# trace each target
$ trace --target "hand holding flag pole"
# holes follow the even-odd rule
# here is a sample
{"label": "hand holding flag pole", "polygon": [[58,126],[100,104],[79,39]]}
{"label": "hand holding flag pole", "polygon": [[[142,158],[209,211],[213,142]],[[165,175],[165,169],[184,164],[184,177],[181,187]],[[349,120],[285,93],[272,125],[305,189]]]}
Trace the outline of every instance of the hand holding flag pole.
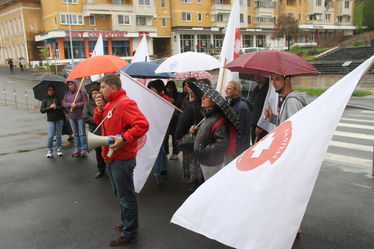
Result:
{"label": "hand holding flag pole", "polygon": [[[77,99],[77,97],[81,88],[83,83],[84,77],[81,79],[81,81],[77,91],[73,101],[72,104],[76,104],[75,103]],[[72,112],[74,108],[75,107],[71,107],[70,110],[70,112]]]}

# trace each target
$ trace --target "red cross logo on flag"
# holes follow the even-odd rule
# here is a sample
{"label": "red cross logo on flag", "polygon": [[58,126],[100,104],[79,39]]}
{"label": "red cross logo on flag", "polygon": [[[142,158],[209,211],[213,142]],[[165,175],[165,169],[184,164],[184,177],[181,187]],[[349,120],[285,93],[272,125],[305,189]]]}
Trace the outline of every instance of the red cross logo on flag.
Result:
{"label": "red cross logo on flag", "polygon": [[247,171],[252,170],[263,164],[268,161],[272,164],[280,158],[283,153],[286,149],[292,136],[292,125],[291,121],[286,121],[279,126],[259,142],[255,145],[250,148],[246,151],[237,159],[236,164],[237,169],[241,171]]}

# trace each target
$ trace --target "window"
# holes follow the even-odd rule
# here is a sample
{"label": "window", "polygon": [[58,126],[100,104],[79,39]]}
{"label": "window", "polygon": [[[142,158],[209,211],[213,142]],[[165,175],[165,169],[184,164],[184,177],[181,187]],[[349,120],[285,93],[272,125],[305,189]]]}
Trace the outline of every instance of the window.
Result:
{"label": "window", "polygon": [[130,23],[130,19],[129,15],[118,15],[118,24],[121,25],[129,25]]}
{"label": "window", "polygon": [[[89,50],[92,51],[93,51],[96,45],[97,41],[98,40],[89,40],[88,46],[89,44]],[[108,50],[108,41],[104,39],[103,38],[104,54],[108,54],[109,53]]]}
{"label": "window", "polygon": [[181,53],[190,51],[194,51],[194,35],[180,35],[180,41]]}
{"label": "window", "polygon": [[89,25],[91,26],[95,26],[96,24],[95,20],[95,16],[91,15],[93,16],[89,16]]}
{"label": "window", "polygon": [[274,24],[276,22],[276,18],[271,16],[258,16],[256,17],[256,21],[257,23],[261,23]]}
{"label": "window", "polygon": [[146,17],[144,16],[137,16],[136,19],[136,25],[141,26],[146,26],[147,22],[146,24]]}
{"label": "window", "polygon": [[210,35],[197,35],[197,42],[199,46],[197,46],[198,50],[198,52],[204,52],[206,48],[208,48],[210,44]]}
{"label": "window", "polygon": [[243,47],[254,47],[253,39],[253,35],[244,35],[242,36],[243,42]]}
{"label": "window", "polygon": [[161,21],[162,19],[162,27],[166,27],[167,26],[167,22],[166,18],[162,18]]}
{"label": "window", "polygon": [[316,0],[316,6],[321,6],[322,4],[322,0]]}
{"label": "window", "polygon": [[[84,41],[73,41],[73,50],[74,58],[85,58],[85,46]],[[65,41],[64,44],[65,59],[72,59],[70,46],[70,41]]]}
{"label": "window", "polygon": [[114,40],[113,42],[112,40],[112,47],[113,55],[120,56],[130,56],[129,49],[129,42],[128,40],[118,41]]}
{"label": "window", "polygon": [[197,0],[197,3],[201,4],[202,2],[202,0]]}
{"label": "window", "polygon": [[60,23],[66,25],[70,23],[72,25],[83,25],[83,16],[78,14],[60,14]]}
{"label": "window", "polygon": [[240,14],[240,23],[244,23],[244,15],[242,14]]}
{"label": "window", "polygon": [[150,0],[139,0],[139,5],[148,5],[149,7],[150,4]]}
{"label": "window", "polygon": [[191,13],[189,12],[182,12],[182,20],[185,21],[191,21]]}
{"label": "window", "polygon": [[251,5],[251,0],[247,0],[247,7],[250,7]]}
{"label": "window", "polygon": [[200,23],[202,20],[202,13],[198,13],[198,18],[197,18]]}
{"label": "window", "polygon": [[74,4],[78,4],[78,0],[63,0],[64,3]]}
{"label": "window", "polygon": [[181,0],[181,3],[191,3],[191,0]]}
{"label": "window", "polygon": [[219,22],[223,22],[224,21],[224,17],[223,14],[217,14],[216,17],[216,21]]}
{"label": "window", "polygon": [[218,35],[213,35],[213,39],[214,47],[217,48],[221,48],[223,43],[224,35],[222,34],[216,34]]}
{"label": "window", "polygon": [[326,14],[325,16],[325,20],[330,21],[331,19],[331,14]]}
{"label": "window", "polygon": [[265,35],[257,35],[256,38],[256,43],[257,47],[265,47],[266,43],[266,39]]}
{"label": "window", "polygon": [[349,8],[350,2],[349,1],[345,1],[344,6],[345,8]]}
{"label": "window", "polygon": [[57,25],[57,17],[55,15],[54,20],[54,25]]}
{"label": "window", "polygon": [[251,21],[251,16],[249,14],[247,17],[248,21],[247,19],[248,23],[249,24],[253,23]]}
{"label": "window", "polygon": [[161,8],[165,8],[166,7],[166,3],[165,0],[161,0]]}
{"label": "window", "polygon": [[289,11],[288,16],[294,18],[294,13],[292,12],[290,12]]}

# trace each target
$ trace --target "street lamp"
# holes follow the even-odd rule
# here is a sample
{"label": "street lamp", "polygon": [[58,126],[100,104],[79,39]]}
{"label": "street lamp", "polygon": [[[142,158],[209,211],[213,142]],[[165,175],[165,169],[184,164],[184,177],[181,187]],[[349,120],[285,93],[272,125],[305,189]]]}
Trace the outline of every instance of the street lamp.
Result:
{"label": "street lamp", "polygon": [[67,17],[69,29],[70,47],[71,57],[72,63],[72,67],[74,67],[74,63],[73,46],[72,37],[71,22],[72,18],[70,14],[70,10],[69,1],[71,0],[67,0],[66,2],[67,6],[68,15]]}

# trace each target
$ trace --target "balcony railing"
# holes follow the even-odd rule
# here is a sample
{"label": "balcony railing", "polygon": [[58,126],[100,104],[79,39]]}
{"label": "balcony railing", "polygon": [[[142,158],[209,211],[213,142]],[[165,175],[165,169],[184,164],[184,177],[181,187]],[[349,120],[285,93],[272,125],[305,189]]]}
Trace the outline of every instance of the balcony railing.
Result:
{"label": "balcony railing", "polygon": [[84,16],[94,15],[95,14],[110,15],[114,13],[123,12],[133,12],[134,8],[134,6],[133,5],[125,4],[92,4],[88,3],[83,6],[83,10]]}
{"label": "balcony railing", "polygon": [[255,1],[254,3],[254,7],[257,8],[276,8],[276,2],[272,1]]}

